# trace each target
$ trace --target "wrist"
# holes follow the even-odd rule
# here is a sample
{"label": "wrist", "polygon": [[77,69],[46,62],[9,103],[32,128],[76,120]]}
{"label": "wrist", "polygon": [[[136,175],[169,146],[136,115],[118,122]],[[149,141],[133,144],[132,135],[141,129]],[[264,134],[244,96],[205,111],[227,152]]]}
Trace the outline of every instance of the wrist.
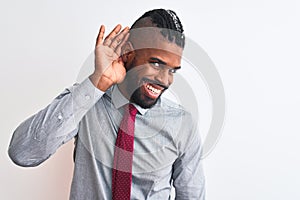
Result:
{"label": "wrist", "polygon": [[94,73],[90,75],[89,78],[93,85],[100,90],[104,92],[109,88],[110,88],[112,84],[110,80],[109,80],[103,76],[98,75],[97,73]]}

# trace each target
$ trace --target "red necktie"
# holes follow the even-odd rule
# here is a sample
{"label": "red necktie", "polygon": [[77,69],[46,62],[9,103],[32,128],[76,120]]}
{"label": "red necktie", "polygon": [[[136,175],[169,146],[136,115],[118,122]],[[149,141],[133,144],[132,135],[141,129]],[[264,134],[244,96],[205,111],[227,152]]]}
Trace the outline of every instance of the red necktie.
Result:
{"label": "red necktie", "polygon": [[124,115],[119,128],[115,146],[114,156],[114,160],[112,172],[112,200],[130,200],[131,187],[132,177],[132,163],[133,157],[134,135],[134,128],[135,118],[137,113],[137,109],[131,104],[125,106]]}

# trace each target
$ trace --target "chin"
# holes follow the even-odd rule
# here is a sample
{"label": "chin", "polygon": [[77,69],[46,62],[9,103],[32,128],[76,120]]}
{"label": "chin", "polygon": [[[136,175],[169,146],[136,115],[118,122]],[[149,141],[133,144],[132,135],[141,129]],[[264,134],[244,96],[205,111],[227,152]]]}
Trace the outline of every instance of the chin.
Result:
{"label": "chin", "polygon": [[157,98],[153,99],[149,97],[148,97],[144,94],[143,93],[141,87],[137,89],[136,89],[132,95],[130,99],[130,101],[136,104],[145,109],[147,109],[152,107],[156,104],[159,99],[161,95],[160,94]]}

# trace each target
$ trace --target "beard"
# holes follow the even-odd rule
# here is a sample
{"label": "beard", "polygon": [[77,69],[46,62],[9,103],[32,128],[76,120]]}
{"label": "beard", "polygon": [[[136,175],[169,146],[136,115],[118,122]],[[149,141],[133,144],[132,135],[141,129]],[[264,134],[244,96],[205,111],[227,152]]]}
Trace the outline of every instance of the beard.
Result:
{"label": "beard", "polygon": [[143,94],[143,90],[142,87],[140,87],[136,89],[131,96],[130,101],[136,104],[145,109],[147,109],[153,107],[157,102],[160,98],[162,93],[155,99],[150,98]]}

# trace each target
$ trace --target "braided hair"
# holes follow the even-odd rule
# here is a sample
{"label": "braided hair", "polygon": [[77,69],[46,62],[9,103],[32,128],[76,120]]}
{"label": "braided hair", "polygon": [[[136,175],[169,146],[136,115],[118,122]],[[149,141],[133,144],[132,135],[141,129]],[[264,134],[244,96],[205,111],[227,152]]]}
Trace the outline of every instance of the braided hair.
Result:
{"label": "braided hair", "polygon": [[156,27],[161,28],[161,32],[163,36],[169,40],[170,42],[174,42],[179,46],[183,48],[184,48],[185,43],[185,39],[183,27],[180,20],[174,11],[170,10],[160,9],[155,9],[149,11],[145,13],[139,18],[135,21],[131,28],[131,29],[145,27],[149,27],[149,25],[142,24],[138,23],[144,20],[142,19],[149,18],[151,19],[152,25]]}

